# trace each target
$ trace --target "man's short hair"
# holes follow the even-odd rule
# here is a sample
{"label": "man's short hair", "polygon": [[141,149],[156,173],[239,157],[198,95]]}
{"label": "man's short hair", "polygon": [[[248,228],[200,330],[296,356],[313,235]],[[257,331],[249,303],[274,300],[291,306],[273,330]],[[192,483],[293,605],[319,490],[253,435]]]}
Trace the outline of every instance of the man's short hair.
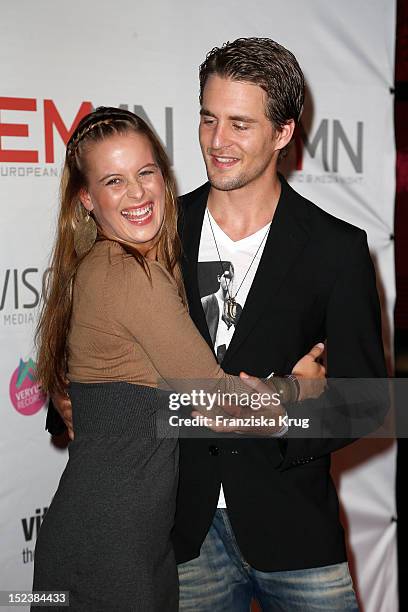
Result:
{"label": "man's short hair", "polygon": [[215,47],[207,55],[205,60],[199,68],[200,88],[200,101],[202,105],[204,87],[209,76],[214,75],[238,81],[249,82],[259,86],[266,92],[267,97],[265,113],[276,129],[281,128],[292,119],[298,124],[303,107],[305,86],[303,73],[294,55],[288,50],[271,39],[252,37],[250,38],[239,38],[232,42],[227,42],[221,47]]}

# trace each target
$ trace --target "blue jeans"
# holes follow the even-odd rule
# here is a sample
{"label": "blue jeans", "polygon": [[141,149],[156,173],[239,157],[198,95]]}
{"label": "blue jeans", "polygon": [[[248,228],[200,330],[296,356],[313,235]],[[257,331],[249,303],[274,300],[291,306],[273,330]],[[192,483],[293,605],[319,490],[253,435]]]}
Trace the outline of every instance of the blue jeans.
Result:
{"label": "blue jeans", "polygon": [[218,509],[202,547],[200,557],[179,565],[180,597],[179,610],[183,612],[249,612],[252,599],[256,599],[264,612],[359,612],[347,562],[330,566],[292,571],[262,572],[254,569],[243,559],[233,534],[226,510]]}

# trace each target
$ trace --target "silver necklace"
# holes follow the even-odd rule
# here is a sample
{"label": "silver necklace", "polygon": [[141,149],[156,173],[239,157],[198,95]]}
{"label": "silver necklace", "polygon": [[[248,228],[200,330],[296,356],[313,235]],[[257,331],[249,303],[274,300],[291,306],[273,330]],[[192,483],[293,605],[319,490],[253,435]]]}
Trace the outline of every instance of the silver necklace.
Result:
{"label": "silver necklace", "polygon": [[[252,266],[261,247],[269,234],[271,223],[270,223],[268,228],[262,239],[238,288],[234,295],[231,295],[229,288],[232,281],[231,278],[226,286],[228,298],[224,302],[224,319],[228,327],[237,323],[240,314],[236,300],[236,298]],[[220,254],[219,248],[216,239],[208,208],[207,209],[207,215],[213,237],[219,260],[222,272],[223,275],[225,271]]]}

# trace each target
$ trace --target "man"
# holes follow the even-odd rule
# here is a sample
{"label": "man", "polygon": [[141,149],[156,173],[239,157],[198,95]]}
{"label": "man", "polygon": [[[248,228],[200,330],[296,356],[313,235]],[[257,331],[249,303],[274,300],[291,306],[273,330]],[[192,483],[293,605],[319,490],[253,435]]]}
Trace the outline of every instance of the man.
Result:
{"label": "man", "polygon": [[[218,270],[216,277],[219,285],[218,291],[209,294],[205,294],[201,301],[212,343],[219,363],[221,363],[225,355],[226,349],[234,333],[242,308],[237,302],[235,306],[236,312],[232,318],[228,308],[228,300],[233,289],[234,285],[234,265],[230,262],[224,262],[217,261],[213,262],[199,263],[199,278],[200,294],[203,293],[201,289],[205,280],[208,284],[211,271]],[[220,262],[222,267],[220,271]]]}
{"label": "man", "polygon": [[[270,39],[242,38],[211,51],[200,68],[200,141],[209,182],[181,199],[183,210],[181,233],[184,249],[183,272],[191,317],[210,346],[214,345],[200,301],[206,295],[198,280],[201,266],[214,262],[233,262],[236,283],[226,299],[229,315],[236,326],[222,361],[223,370],[236,375],[243,371],[261,377],[290,371],[299,358],[320,340],[327,339],[328,374],[332,377],[386,377],[381,338],[380,315],[374,273],[364,232],[331,216],[297,194],[277,172],[278,158],[291,140],[303,106],[305,80],[294,55]],[[180,439],[180,480],[174,539],[180,579],[180,610],[247,612],[253,596],[265,611],[358,610],[347,566],[343,531],[339,521],[337,495],[329,473],[331,452],[351,442],[350,437],[328,438],[216,436],[212,439]],[[243,309],[236,321],[238,300]]]}

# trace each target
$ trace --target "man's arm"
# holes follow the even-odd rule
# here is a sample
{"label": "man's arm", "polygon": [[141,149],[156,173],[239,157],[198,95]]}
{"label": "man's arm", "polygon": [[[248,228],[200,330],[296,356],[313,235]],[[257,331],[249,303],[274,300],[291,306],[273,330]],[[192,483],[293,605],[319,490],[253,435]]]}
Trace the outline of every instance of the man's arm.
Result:
{"label": "man's arm", "polygon": [[45,427],[48,432],[53,435],[58,435],[67,430],[70,438],[73,439],[74,435],[72,421],[72,410],[71,403],[68,396],[55,393],[49,401]]}
{"label": "man's arm", "polygon": [[[382,424],[388,406],[386,385],[379,380],[375,388],[369,383],[365,385],[363,379],[386,379],[387,374],[383,350],[381,328],[381,315],[374,268],[369,252],[365,232],[359,231],[353,237],[352,244],[338,245],[339,255],[345,261],[342,270],[335,282],[328,301],[326,317],[327,355],[327,372],[329,380],[329,392],[317,400],[312,400],[288,407],[289,417],[308,417],[326,437],[290,438],[279,441],[283,461],[279,467],[283,470],[296,465],[307,463],[349,444],[364,433],[369,433]],[[361,382],[353,381],[330,385],[330,379],[361,379]]]}

